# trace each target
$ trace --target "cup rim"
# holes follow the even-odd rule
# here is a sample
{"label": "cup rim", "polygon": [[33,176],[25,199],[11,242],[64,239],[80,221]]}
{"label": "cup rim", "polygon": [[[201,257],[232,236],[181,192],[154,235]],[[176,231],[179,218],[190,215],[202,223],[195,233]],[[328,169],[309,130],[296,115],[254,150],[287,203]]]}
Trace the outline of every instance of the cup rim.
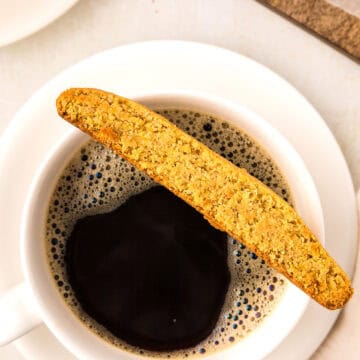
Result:
{"label": "cup rim", "polygon": [[[39,256],[29,256],[33,251],[33,242],[31,234],[35,231],[32,215],[40,207],[39,198],[44,195],[40,191],[43,184],[54,183],[45,190],[47,201],[42,201],[42,209],[46,208],[56,182],[63,169],[73,155],[90,137],[75,129],[70,129],[54,146],[36,173],[27,196],[23,212],[21,226],[21,262],[25,279],[30,286],[37,301],[40,313],[44,321],[55,335],[70,351],[79,356],[84,356],[84,348],[78,343],[73,335],[68,335],[66,330],[60,327],[57,317],[53,313],[53,309],[59,306],[59,300],[63,306],[61,310],[72,315],[75,320],[86,333],[80,334],[90,339],[87,335],[91,334],[92,343],[91,352],[87,350],[85,357],[96,358],[97,351],[94,347],[100,345],[104,348],[116,350],[108,353],[115,354],[125,353],[129,359],[139,357],[124,351],[109,344],[87,329],[65,304],[54,284],[51,294],[55,299],[49,299],[47,286],[37,281],[39,271],[44,270],[44,266],[39,266]],[[225,109],[232,111],[243,117],[243,121],[253,124],[252,130],[256,128],[261,130],[262,134],[278,148],[286,151],[287,158],[295,159],[294,169],[298,169],[297,174],[301,173],[304,178],[307,186],[306,191],[316,214],[317,234],[320,240],[324,240],[324,228],[321,204],[315,185],[301,158],[287,140],[272,126],[259,116],[241,105],[218,96],[197,91],[179,90],[166,90],[162,91],[141,93],[133,97],[137,101],[148,106],[161,102],[163,107],[172,102],[180,105],[185,103],[201,102],[204,108],[188,105],[188,108],[192,108],[210,113],[205,107],[219,108],[221,112]],[[206,357],[213,359],[224,359],[228,352],[230,357],[236,349],[240,350],[238,345],[247,342],[249,347],[255,346],[259,349],[253,355],[246,353],[247,358],[261,358],[267,355],[279,345],[297,324],[311,300],[293,285],[289,284],[285,290],[284,298],[290,291],[293,295],[291,299],[296,301],[297,308],[296,315],[289,313],[285,320],[291,324],[280,329],[280,336],[268,331],[272,340],[261,346],[257,346],[259,337],[266,335],[266,331],[262,330],[264,324],[243,339],[223,350]],[[60,161],[63,167],[58,167],[56,176],[49,178],[49,167]],[[268,322],[278,311],[284,301],[283,297],[279,304],[275,306],[268,318],[262,321]],[[243,130],[258,142],[257,138],[247,129]],[[48,269],[45,251],[43,251],[43,259]],[[47,281],[54,283],[48,272]],[[269,148],[261,143],[259,144],[269,152]],[[43,210],[43,226],[46,215]],[[43,238],[39,242],[44,243]]]}

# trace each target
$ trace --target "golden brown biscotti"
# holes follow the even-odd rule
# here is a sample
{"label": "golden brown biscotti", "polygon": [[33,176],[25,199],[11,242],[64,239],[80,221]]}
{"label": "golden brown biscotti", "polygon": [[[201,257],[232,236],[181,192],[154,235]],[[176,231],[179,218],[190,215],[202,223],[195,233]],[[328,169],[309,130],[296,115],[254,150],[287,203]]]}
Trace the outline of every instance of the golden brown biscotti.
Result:
{"label": "golden brown biscotti", "polygon": [[163,117],[143,106],[125,98],[101,90],[85,88],[81,89],[70,89],[62,93],[57,100],[57,109],[60,116],[105,145],[109,147],[195,208],[215,227],[226,232],[243,243],[271,266],[283,274],[296,285],[321,304],[330,309],[336,309],[344,306],[353,293],[350,281],[345,273],[329,255],[292,207],[267,187],[244,170],[235,166],[178,128]]}

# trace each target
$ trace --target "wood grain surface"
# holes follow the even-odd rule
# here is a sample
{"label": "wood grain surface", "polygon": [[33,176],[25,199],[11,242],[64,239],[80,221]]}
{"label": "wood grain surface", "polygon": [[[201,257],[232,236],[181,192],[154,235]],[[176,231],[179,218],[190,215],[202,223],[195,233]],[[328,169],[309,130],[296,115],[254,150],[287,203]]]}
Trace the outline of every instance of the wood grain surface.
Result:
{"label": "wood grain surface", "polygon": [[360,60],[360,17],[358,16],[360,12],[360,1],[356,0],[258,0],[261,2],[272,7],[296,21],[319,35],[357,59]]}

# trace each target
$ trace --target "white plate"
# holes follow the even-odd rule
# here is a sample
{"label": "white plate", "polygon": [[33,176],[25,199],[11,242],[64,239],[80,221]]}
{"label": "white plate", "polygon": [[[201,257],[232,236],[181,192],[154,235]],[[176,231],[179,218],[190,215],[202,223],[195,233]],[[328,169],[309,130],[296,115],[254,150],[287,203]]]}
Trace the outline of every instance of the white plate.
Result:
{"label": "white plate", "polygon": [[41,29],[53,21],[64,13],[79,0],[0,0],[0,47],[11,43],[21,39]]}
{"label": "white plate", "polygon": [[[60,74],[36,93],[17,114],[2,138],[0,158],[2,173],[0,192],[0,217],[2,224],[0,230],[0,294],[10,286],[22,280],[19,261],[18,237],[19,217],[27,190],[33,174],[51,146],[70,126],[58,118],[55,109],[55,100],[60,91],[71,86],[97,87],[129,96],[134,92],[150,90],[187,89],[206,91],[240,103],[256,112],[284,134],[303,158],[312,175],[319,192],[324,212],[326,247],[335,257],[343,268],[352,276],[357,244],[357,232],[355,198],[350,175],[342,154],[333,136],[317,112],[302,95],[283,79],[266,68],[243,56],[214,46],[187,42],[171,41],[155,41],[124,46],[101,53],[83,61]],[[287,358],[303,360],[311,355],[323,340],[336,319],[338,311],[327,311],[312,301],[299,323],[292,332],[268,358],[272,360]],[[73,359],[57,341],[44,325],[14,343],[17,348],[27,359]]]}

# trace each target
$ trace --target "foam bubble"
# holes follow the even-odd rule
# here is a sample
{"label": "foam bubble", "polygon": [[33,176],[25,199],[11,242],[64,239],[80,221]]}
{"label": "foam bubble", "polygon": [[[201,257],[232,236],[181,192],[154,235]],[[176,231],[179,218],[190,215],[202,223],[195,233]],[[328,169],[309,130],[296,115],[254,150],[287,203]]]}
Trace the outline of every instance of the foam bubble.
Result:
{"label": "foam bubble", "polygon": [[[200,357],[213,352],[219,351],[237,342],[257,328],[276,306],[283,293],[287,283],[284,277],[266,265],[264,261],[247,249],[244,245],[229,237],[228,242],[228,264],[231,275],[231,281],[224,305],[216,326],[212,334],[193,348],[172,352],[156,353],[133,347],[117,338],[82,311],[67,279],[64,255],[67,240],[76,221],[82,217],[111,211],[122,204],[131,196],[146,190],[157,184],[146,175],[139,171],[125,160],[98,143],[91,140],[75,155],[61,175],[55,187],[50,201],[45,233],[47,254],[54,280],[62,297],[69,307],[83,322],[86,326],[105,340],[123,349],[140,355],[168,358]],[[166,109],[159,112],[175,124],[236,165],[245,168],[253,175],[270,187],[278,194],[291,203],[291,195],[288,185],[274,162],[264,150],[246,134],[226,122],[211,115],[187,110]]]}

